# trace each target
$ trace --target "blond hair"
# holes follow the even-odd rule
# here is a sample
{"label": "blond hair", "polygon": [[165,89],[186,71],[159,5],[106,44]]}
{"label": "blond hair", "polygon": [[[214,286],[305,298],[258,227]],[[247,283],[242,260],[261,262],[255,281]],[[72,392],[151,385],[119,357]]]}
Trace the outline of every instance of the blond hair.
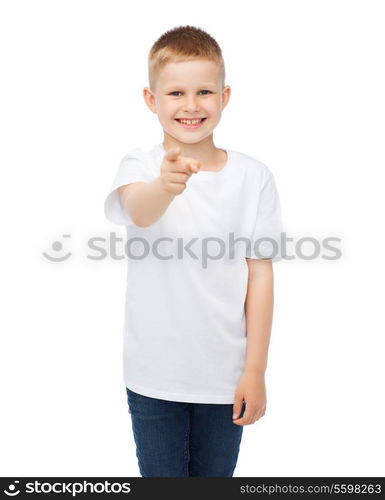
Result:
{"label": "blond hair", "polygon": [[148,56],[148,73],[150,88],[154,91],[157,72],[169,62],[181,62],[199,59],[204,59],[216,62],[219,66],[223,87],[225,84],[225,68],[224,61],[220,47],[214,38],[206,32],[199,28],[187,25],[173,28],[163,33],[153,45]]}

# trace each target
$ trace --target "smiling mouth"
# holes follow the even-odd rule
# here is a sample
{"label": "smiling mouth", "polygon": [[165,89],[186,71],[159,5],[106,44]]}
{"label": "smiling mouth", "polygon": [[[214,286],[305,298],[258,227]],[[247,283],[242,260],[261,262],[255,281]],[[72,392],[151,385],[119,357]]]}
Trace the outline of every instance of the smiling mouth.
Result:
{"label": "smiling mouth", "polygon": [[176,119],[177,122],[181,124],[184,128],[197,128],[201,126],[207,118],[208,117],[203,117],[205,118],[189,119]]}

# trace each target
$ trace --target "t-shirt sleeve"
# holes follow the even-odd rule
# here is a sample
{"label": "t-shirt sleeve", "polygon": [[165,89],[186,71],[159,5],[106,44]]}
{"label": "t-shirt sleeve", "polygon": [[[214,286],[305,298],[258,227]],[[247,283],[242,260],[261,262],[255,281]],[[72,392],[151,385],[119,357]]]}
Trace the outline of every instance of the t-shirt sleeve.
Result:
{"label": "t-shirt sleeve", "polygon": [[281,238],[283,230],[282,223],[281,203],[274,176],[270,170],[266,167],[263,175],[263,179],[259,194],[258,207],[250,240],[251,244],[246,253],[246,258],[261,259],[267,259],[271,258],[274,263],[283,259],[283,251]]}
{"label": "t-shirt sleeve", "polygon": [[151,182],[155,177],[149,166],[144,159],[140,157],[140,154],[135,154],[135,152],[131,152],[122,159],[104,203],[104,210],[106,218],[115,224],[124,225],[132,225],[134,223],[122,205],[118,189],[120,186],[140,181],[147,182]]}

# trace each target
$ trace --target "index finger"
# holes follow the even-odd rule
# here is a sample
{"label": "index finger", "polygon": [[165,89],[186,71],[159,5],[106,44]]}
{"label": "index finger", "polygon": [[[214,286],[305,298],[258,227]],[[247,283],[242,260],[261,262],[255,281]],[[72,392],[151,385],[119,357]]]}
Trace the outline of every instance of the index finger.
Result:
{"label": "index finger", "polygon": [[199,160],[196,160],[192,158],[184,157],[180,157],[179,156],[178,161],[173,162],[170,167],[171,172],[182,172],[190,175],[193,173],[197,173],[200,169],[200,164]]}
{"label": "index finger", "polygon": [[181,147],[180,149],[179,145],[168,150],[165,154],[165,158],[169,161],[175,161],[179,156],[181,152]]}
{"label": "index finger", "polygon": [[199,160],[191,159],[187,159],[186,161],[186,165],[189,170],[193,173],[197,173],[200,170],[201,164]]}

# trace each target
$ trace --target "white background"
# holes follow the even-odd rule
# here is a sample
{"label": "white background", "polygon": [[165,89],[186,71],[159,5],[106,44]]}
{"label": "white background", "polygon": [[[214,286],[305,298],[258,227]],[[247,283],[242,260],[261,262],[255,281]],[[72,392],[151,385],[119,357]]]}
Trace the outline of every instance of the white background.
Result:
{"label": "white background", "polygon": [[[296,258],[275,264],[275,310],[267,374],[267,414],[253,425],[245,427],[235,476],[384,476],[384,269],[383,260],[384,240],[384,51],[385,41],[383,3],[379,1],[283,1],[195,2],[68,1],[2,1],[0,14],[1,78],[1,262],[1,344],[0,348],[1,412],[1,476],[139,476],[123,380],[122,345],[126,261],[110,258],[92,261],[87,239],[99,236],[107,249],[111,231],[124,238],[124,228],[107,222],[103,210],[104,200],[121,158],[133,147],[148,147],[164,139],[157,117],[145,107],[141,90],[147,83],[146,57],[152,44],[165,30],[190,23],[209,32],[222,47],[232,97],[214,134],[215,145],[239,150],[264,162],[274,172],[281,199],[285,229],[294,242],[286,250]],[[316,238],[322,250],[313,260],[296,256],[294,244],[304,237]],[[52,263],[43,256],[57,240],[73,255],[62,263]],[[325,260],[332,253],[321,247],[324,237],[340,238],[341,259]],[[313,246],[304,244],[302,252],[312,255]]]}

